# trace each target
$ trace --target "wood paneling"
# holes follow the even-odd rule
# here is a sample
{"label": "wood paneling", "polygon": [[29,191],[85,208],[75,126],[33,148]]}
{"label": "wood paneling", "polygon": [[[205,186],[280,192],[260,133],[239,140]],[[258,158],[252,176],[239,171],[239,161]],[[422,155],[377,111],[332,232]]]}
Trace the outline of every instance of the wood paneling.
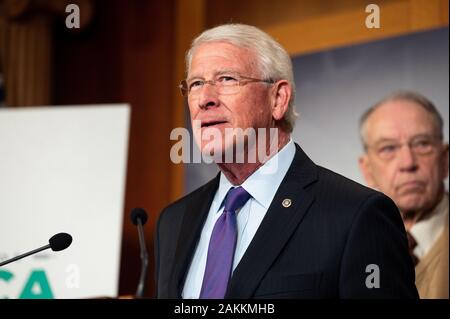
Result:
{"label": "wood paneling", "polygon": [[4,72],[5,79],[6,105],[11,106],[26,106],[49,105],[51,101],[51,89],[52,77],[51,79],[52,43],[51,18],[44,14],[36,14],[23,20],[3,19],[2,24],[5,29],[0,31],[3,35],[3,40],[0,46],[2,67]]}
{"label": "wood paneling", "polygon": [[[174,67],[173,71],[175,82],[173,88],[172,127],[185,127],[185,112],[186,108],[185,101],[177,87],[180,81],[185,78],[185,55],[193,39],[204,30],[205,24],[205,0],[193,0],[189,1],[181,0],[177,0],[175,10],[175,37],[174,41],[175,45],[174,56]],[[173,201],[181,197],[184,193],[184,168],[182,164],[172,164],[171,169],[171,200]]]}
{"label": "wood paneling", "polygon": [[383,0],[374,2],[381,8],[381,29],[367,29],[365,25],[365,19],[368,14],[364,10],[370,2],[362,0],[344,0],[340,1],[328,0],[315,1],[305,0],[286,0],[282,1],[262,0],[211,0],[206,2],[206,26],[211,27],[223,23],[236,22],[256,25],[275,37],[287,50],[292,55],[365,42],[444,26],[448,26],[448,0]]}
{"label": "wood paneling", "polygon": [[[169,1],[134,1],[125,3],[123,13],[127,18],[122,26],[123,54],[121,62],[123,79],[123,99],[132,105],[129,160],[125,211],[126,216],[133,207],[144,207],[150,215],[146,227],[146,235],[150,256],[153,256],[153,234],[155,222],[162,208],[170,202],[171,185],[170,180],[169,134],[171,129],[172,105],[172,94],[174,87],[172,68],[173,54],[173,4]],[[130,252],[138,252],[137,230],[126,218],[124,227],[124,236],[122,254],[121,286],[123,291],[136,287],[138,271],[134,272],[128,265]],[[148,293],[153,292],[153,283],[154,263],[151,257],[149,267],[149,282]],[[136,280],[130,281],[133,275]]]}
{"label": "wood paneling", "polygon": [[370,3],[376,3],[380,5],[393,0],[380,0],[375,2],[371,2],[366,0],[322,0],[318,1],[308,0],[282,0],[278,1],[268,0],[209,0],[206,5],[207,11],[207,26],[211,27],[219,24],[233,22],[251,24],[264,29],[271,26],[301,22],[308,19],[313,19],[331,14],[341,13],[358,8],[363,8]]}
{"label": "wood paneling", "polygon": [[365,6],[320,16],[316,18],[297,22],[280,24],[266,27],[266,31],[277,39],[287,50],[291,55],[329,49],[337,47],[356,44],[435,28],[448,26],[448,15],[442,14],[443,0],[429,0],[425,1],[419,0],[391,1],[380,4],[381,25],[379,29],[368,29],[365,25],[365,20],[368,14],[364,10]]}
{"label": "wood paneling", "polygon": [[405,5],[409,10],[411,16],[410,25],[411,31],[419,31],[442,26],[448,24],[448,0],[412,0],[408,1],[407,0]]}
{"label": "wood paneling", "polygon": [[131,104],[131,118],[123,234],[119,292],[123,295],[134,294],[138,281],[140,266],[138,237],[136,227],[130,223],[129,213],[133,207],[144,207],[149,214],[149,220],[145,226],[145,230],[150,257],[148,284],[146,296],[151,296],[154,290],[153,233],[155,222],[162,208],[170,202],[171,187],[170,180],[169,135],[172,125],[172,94],[174,90],[173,71],[173,20],[174,6],[172,1],[97,1],[97,13],[91,24],[84,32],[72,33],[64,29],[56,30],[55,97],[56,104],[81,104],[126,102]]}

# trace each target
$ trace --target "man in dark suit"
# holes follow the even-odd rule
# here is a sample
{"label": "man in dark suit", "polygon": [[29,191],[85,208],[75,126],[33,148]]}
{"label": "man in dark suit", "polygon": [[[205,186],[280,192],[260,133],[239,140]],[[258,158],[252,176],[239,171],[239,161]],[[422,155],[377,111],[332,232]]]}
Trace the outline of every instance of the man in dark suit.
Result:
{"label": "man in dark suit", "polygon": [[400,215],[394,203],[382,194],[364,187],[324,168],[315,165],[290,137],[296,117],[294,102],[294,82],[291,61],[285,50],[272,38],[257,28],[238,24],[228,24],[208,30],[195,39],[187,56],[187,79],[180,85],[183,95],[187,97],[195,139],[202,153],[211,155],[221,171],[218,177],[164,209],[158,221],[155,240],[157,298],[418,298],[414,281],[414,268],[408,252],[406,235]]}

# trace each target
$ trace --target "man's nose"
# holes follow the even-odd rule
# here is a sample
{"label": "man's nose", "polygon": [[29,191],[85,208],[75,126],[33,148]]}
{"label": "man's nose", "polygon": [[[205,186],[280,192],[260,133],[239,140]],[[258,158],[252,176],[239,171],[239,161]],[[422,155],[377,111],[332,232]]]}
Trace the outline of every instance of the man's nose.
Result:
{"label": "man's nose", "polygon": [[408,172],[416,171],[418,167],[417,161],[417,157],[416,155],[410,147],[406,145],[406,146],[401,147],[401,148],[398,155],[399,167],[401,171],[410,171]]}
{"label": "man's nose", "polygon": [[212,107],[216,107],[220,104],[218,97],[217,91],[215,85],[214,85],[210,83],[205,83],[201,89],[198,96],[198,106],[202,109],[207,109]]}

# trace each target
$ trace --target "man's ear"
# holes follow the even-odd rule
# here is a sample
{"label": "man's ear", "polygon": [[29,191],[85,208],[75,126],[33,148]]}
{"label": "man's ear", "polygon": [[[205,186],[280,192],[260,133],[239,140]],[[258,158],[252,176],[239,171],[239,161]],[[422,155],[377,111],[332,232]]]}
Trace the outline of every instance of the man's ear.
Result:
{"label": "man's ear", "polygon": [[292,88],[288,81],[282,80],[275,83],[274,101],[272,109],[272,116],[276,121],[280,121],[288,110],[289,104],[290,99],[292,94]]}
{"label": "man's ear", "polygon": [[377,186],[373,177],[372,169],[371,166],[370,161],[367,154],[362,154],[359,158],[358,162],[360,170],[368,186],[374,188]]}

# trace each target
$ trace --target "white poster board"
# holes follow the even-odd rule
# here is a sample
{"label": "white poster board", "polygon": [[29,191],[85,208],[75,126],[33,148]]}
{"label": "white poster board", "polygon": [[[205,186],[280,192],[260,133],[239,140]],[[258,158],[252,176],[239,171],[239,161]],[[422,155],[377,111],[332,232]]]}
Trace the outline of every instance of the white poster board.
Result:
{"label": "white poster board", "polygon": [[0,267],[0,298],[87,298],[103,296],[117,297],[120,260],[130,110],[129,105],[64,106],[0,109],[0,261],[7,259],[47,244],[50,237],[58,232],[66,232],[72,235],[73,241],[70,247],[60,252],[46,251]]}

